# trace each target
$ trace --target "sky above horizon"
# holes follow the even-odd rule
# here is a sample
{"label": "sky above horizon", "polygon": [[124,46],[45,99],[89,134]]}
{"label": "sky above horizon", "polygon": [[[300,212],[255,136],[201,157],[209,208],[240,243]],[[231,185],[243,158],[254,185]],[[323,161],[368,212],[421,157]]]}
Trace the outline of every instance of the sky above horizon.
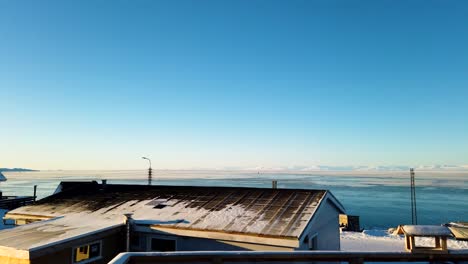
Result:
{"label": "sky above horizon", "polygon": [[246,1],[0,1],[0,167],[25,167],[37,169],[136,169],[148,166],[141,156],[151,156],[153,167],[165,169],[216,168],[236,168],[329,165],[333,166],[390,165],[468,164],[468,1]]}

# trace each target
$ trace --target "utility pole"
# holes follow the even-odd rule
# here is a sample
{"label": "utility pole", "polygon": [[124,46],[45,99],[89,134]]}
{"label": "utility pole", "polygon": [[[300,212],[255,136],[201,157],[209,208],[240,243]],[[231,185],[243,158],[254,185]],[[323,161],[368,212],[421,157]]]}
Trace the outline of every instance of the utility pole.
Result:
{"label": "utility pole", "polygon": [[417,212],[416,201],[415,182],[415,173],[413,168],[411,168],[410,171],[410,176],[411,194],[411,203],[412,223],[413,225],[417,225]]}
{"label": "utility pole", "polygon": [[151,161],[150,159],[146,157],[142,157],[142,159],[145,159],[149,161],[148,177],[148,185],[151,185],[152,181],[152,172]]}

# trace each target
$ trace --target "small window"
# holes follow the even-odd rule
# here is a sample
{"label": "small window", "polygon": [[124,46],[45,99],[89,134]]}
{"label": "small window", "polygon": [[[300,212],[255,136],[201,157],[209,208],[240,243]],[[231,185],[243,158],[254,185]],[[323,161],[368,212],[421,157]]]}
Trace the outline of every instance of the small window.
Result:
{"label": "small window", "polygon": [[317,234],[312,235],[309,239],[309,243],[308,244],[309,250],[317,250],[318,248],[318,243],[317,236],[318,238]]}
{"label": "small window", "polygon": [[166,207],[168,205],[164,204],[158,204],[152,208],[157,209],[161,209]]}
{"label": "small window", "polygon": [[16,221],[16,225],[23,225],[27,224],[27,223],[26,219],[17,219]]}
{"label": "small window", "polygon": [[176,251],[176,241],[174,240],[169,239],[151,238],[151,251],[165,252],[168,251]]}
{"label": "small window", "polygon": [[88,263],[101,258],[101,241],[97,242],[96,242],[80,246],[73,249],[73,263],[82,263],[80,264]]}

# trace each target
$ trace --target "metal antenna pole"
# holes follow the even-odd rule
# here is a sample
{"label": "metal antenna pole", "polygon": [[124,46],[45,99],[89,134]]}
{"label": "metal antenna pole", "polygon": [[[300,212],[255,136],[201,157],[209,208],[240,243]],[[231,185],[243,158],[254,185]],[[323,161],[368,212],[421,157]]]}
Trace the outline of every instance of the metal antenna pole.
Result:
{"label": "metal antenna pole", "polygon": [[415,180],[415,173],[413,168],[411,168],[410,171],[411,192],[411,203],[412,219],[412,223],[413,225],[417,225],[417,212],[416,199]]}
{"label": "metal antenna pole", "polygon": [[412,172],[413,174],[413,170],[411,167],[410,172],[410,185],[411,201],[411,223],[414,224],[414,218],[413,201],[413,176]]}
{"label": "metal antenna pole", "polygon": [[151,166],[148,170],[148,185],[151,185],[152,183],[152,170]]}
{"label": "metal antenna pole", "polygon": [[151,161],[150,159],[146,157],[142,157],[142,159],[145,159],[149,161],[148,177],[148,185],[151,185],[152,183],[152,170]]}

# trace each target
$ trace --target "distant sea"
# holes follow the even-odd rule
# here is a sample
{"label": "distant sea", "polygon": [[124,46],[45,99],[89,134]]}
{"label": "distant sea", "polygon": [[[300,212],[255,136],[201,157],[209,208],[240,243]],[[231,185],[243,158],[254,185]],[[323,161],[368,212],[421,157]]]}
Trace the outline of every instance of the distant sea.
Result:
{"label": "distant sea", "polygon": [[[305,172],[295,173],[227,171],[154,171],[152,185],[228,186],[263,187],[271,187],[271,180],[278,180],[278,188],[329,189],[344,206],[349,214],[360,216],[361,226],[367,229],[381,229],[411,223],[409,176],[409,172]],[[456,221],[468,221],[468,172],[416,172],[418,224],[441,224]],[[147,184],[146,171],[40,171],[38,172],[3,172],[8,180],[0,183],[0,189],[4,195],[32,195],[34,185],[38,186],[38,197],[41,198],[52,194],[60,181],[91,180],[107,179],[108,183],[123,184]]]}

